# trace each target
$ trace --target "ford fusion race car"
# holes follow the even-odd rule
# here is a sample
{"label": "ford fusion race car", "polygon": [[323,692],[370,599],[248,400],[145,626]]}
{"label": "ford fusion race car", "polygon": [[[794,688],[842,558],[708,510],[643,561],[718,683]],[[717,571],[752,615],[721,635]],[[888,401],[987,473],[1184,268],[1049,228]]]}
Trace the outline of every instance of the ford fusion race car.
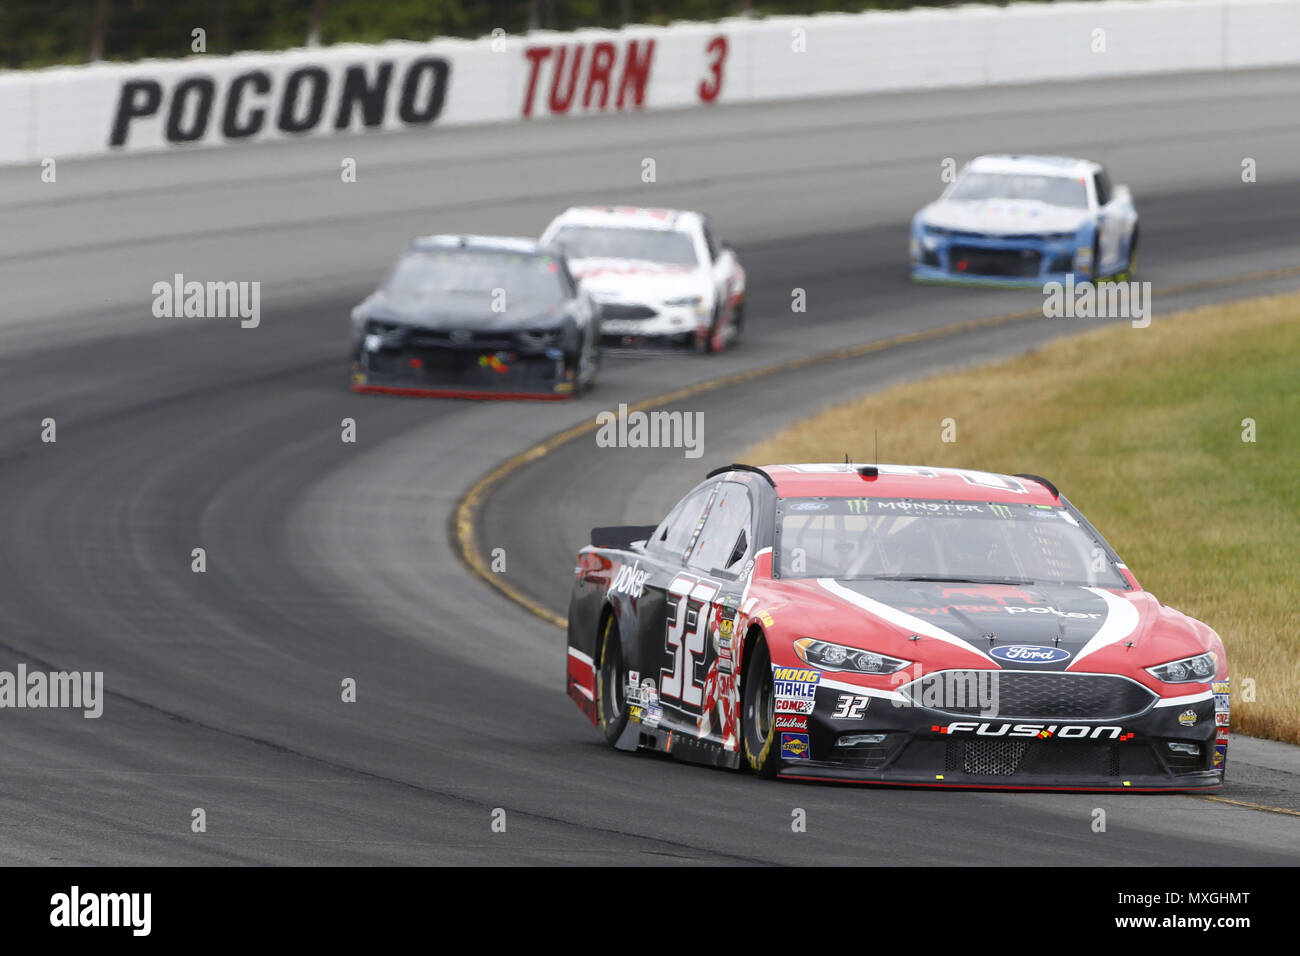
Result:
{"label": "ford fusion race car", "polygon": [[1230,678],[1223,644],[1209,627],[1161,604],[1147,592],[1087,519],[1045,479],[941,468],[833,465],[724,466],[687,494],[657,526],[596,528],[578,557],[568,619],[566,692],[616,749],[660,751],[690,762],[750,769],[761,776],[863,783],[1024,789],[1191,790],[1221,787],[1226,769]]}
{"label": "ford fusion race car", "polygon": [[353,310],[351,318],[352,387],[353,391],[478,398],[567,398],[593,385],[600,361],[599,316],[589,296],[579,291],[562,254],[527,239],[440,235],[414,239],[378,289]]}
{"label": "ford fusion race car", "polygon": [[600,305],[606,345],[627,348],[650,346],[690,347],[703,352],[718,352],[737,340],[743,328],[746,276],[732,248],[716,239],[709,220],[696,212],[620,207],[582,207],[569,209],[554,220],[542,234],[542,243],[564,249],[575,275]]}
{"label": "ford fusion race car", "polygon": [[997,285],[1039,285],[1051,281],[1065,282],[1069,273],[1079,280],[1129,277],[1135,269],[1138,239],[1138,218],[1128,187],[1112,185],[1103,167],[1095,162],[1055,157],[997,155],[979,157],[970,162],[937,201],[921,209],[913,219],[909,245],[910,272],[915,280]]}

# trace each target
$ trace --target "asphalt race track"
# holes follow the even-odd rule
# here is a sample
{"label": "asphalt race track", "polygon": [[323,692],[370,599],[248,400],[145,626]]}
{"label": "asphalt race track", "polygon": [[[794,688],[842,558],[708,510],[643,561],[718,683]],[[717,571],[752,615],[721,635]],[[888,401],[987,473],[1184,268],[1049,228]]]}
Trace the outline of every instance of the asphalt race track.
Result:
{"label": "asphalt race track", "polygon": [[[1235,738],[1222,799],[1164,795],[1049,795],[893,790],[777,783],[608,750],[563,693],[563,633],[488,587],[457,560],[449,529],[455,503],[500,461],[601,411],[724,375],[955,322],[1040,307],[1041,295],[912,286],[904,276],[905,222],[940,189],[939,163],[985,151],[1057,151],[1100,158],[1133,190],[1142,220],[1141,276],[1156,286],[1156,312],[1300,285],[1295,196],[1300,185],[1299,70],[887,96],[331,140],[59,164],[56,184],[41,183],[38,167],[0,169],[0,521],[0,666],[104,671],[108,696],[99,720],[68,711],[5,710],[0,758],[0,863],[361,863],[1294,864],[1300,861],[1300,762],[1295,748]],[[501,404],[357,396],[346,391],[346,316],[410,236],[441,231],[534,234],[566,203],[611,201],[706,208],[737,247],[751,279],[746,342],[723,356],[608,360],[598,390],[573,404]],[[705,412],[704,454],[597,449],[589,434],[513,470],[484,497],[477,544],[506,549],[506,582],[541,605],[562,611],[574,551],[592,524],[653,519],[708,470],[775,427],[856,393],[943,367],[1015,352],[1091,323],[1044,319],[998,324],[699,393],[680,406]],[[262,281],[262,322],[153,318],[151,286],[178,273],[189,279]],[[658,183],[640,183],[642,158],[656,158]],[[342,158],[357,159],[358,182],[340,182]],[[1091,832],[1092,808],[1108,810],[1107,833]],[[792,289],[806,289],[808,313],[790,312]],[[807,810],[807,833],[791,833],[792,808]],[[57,443],[40,442],[42,419],[56,419]],[[356,419],[357,443],[340,441],[340,421]],[[1258,182],[1241,182],[1243,158],[1257,160]],[[206,549],[207,573],[190,571],[193,548]],[[506,809],[507,832],[490,831],[492,809]],[[343,679],[357,680],[357,702],[340,701]],[[195,807],[206,811],[207,832],[190,831]]]}

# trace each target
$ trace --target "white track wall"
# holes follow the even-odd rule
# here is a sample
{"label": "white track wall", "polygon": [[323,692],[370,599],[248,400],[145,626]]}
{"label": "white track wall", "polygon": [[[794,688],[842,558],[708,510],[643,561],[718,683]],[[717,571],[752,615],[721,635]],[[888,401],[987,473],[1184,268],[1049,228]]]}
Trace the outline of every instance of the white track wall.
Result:
{"label": "white track wall", "polygon": [[720,103],[1139,74],[1300,64],[1300,0],[1109,0],[1098,3],[1029,4],[747,20],[491,38],[328,48],[0,73],[0,163],[27,163],[56,158],[434,126],[538,120],[554,115],[690,108]]}

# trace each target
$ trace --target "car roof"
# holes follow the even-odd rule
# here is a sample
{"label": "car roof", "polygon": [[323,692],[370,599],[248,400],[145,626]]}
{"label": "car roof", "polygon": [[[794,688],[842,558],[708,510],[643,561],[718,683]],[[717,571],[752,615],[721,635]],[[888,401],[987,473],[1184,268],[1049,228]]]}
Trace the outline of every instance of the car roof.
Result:
{"label": "car roof", "polygon": [[[903,498],[1057,505],[1062,502],[1048,484],[1036,480],[969,469],[883,464],[871,466],[837,463],[770,464],[762,469],[773,479],[778,497],[854,497]],[[878,476],[865,478],[858,470],[866,467],[876,467]]]}
{"label": "car roof", "polygon": [[697,212],[663,208],[620,206],[581,206],[568,208],[556,218],[552,225],[557,226],[569,225],[634,228],[667,231],[688,231],[699,227],[703,217]]}
{"label": "car roof", "polygon": [[1070,177],[1091,175],[1102,167],[1094,161],[1060,156],[999,154],[977,156],[969,163],[968,170],[975,172],[1000,173],[1019,173],[1033,175],[1064,176]]}
{"label": "car roof", "polygon": [[508,237],[465,234],[439,234],[419,237],[411,241],[414,248],[429,249],[463,248],[473,250],[512,252],[537,255],[543,254],[555,255],[556,251],[542,245],[538,240],[525,237]]}

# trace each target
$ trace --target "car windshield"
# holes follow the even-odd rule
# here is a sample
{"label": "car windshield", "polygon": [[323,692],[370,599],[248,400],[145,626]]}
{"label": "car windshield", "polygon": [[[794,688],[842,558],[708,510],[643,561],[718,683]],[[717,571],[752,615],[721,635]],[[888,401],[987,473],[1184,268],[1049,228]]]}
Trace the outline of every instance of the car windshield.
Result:
{"label": "car windshield", "polygon": [[968,201],[1000,199],[1007,200],[1037,200],[1051,205],[1074,208],[1088,208],[1087,188],[1084,180],[1072,177],[1007,173],[968,172],[963,175],[947,198]]}
{"label": "car windshield", "polygon": [[1127,589],[1127,580],[1119,573],[1107,548],[1065,507],[968,501],[874,498],[790,498],[780,501],[778,533],[779,571],[782,577],[907,580],[1019,584],[1059,584]]}
{"label": "car windshield", "polygon": [[553,240],[563,250],[569,259],[604,258],[639,260],[672,265],[695,266],[698,262],[693,238],[684,232],[616,227],[567,226],[560,229]]}
{"label": "car windshield", "polygon": [[558,263],[551,256],[499,251],[450,248],[409,250],[397,263],[383,285],[383,291],[398,305],[422,304],[432,299],[459,308],[473,308],[478,305],[498,312],[547,309],[561,305],[567,297]]}

